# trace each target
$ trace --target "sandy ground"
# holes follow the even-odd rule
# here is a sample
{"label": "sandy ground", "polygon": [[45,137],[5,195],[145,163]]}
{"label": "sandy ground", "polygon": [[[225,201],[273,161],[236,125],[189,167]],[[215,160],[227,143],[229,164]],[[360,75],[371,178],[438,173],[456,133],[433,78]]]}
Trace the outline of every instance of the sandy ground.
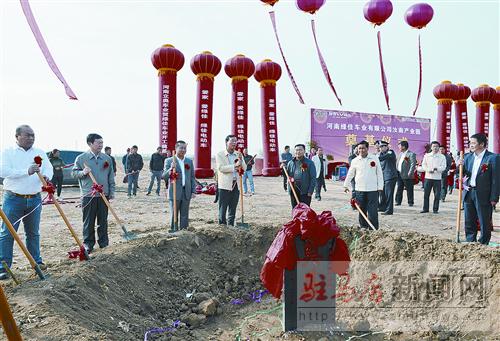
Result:
{"label": "sandy ground", "polygon": [[[199,290],[209,292],[220,301],[222,317],[214,320],[201,330],[188,330],[172,340],[196,339],[233,340],[240,335],[252,340],[284,338],[293,340],[318,339],[322,336],[282,335],[279,323],[279,304],[267,296],[262,303],[235,307],[227,303],[232,299],[261,287],[258,281],[258,274],[264,255],[278,228],[290,219],[290,201],[282,186],[282,178],[255,177],[256,195],[245,198],[245,221],[251,225],[249,232],[228,228],[222,228],[217,225],[217,205],[213,203],[214,196],[199,195],[191,202],[190,225],[195,232],[182,232],[178,238],[167,235],[169,218],[164,189],[160,195],[145,196],[150,177],[143,171],[138,196],[127,199],[125,184],[118,184],[117,197],[112,203],[128,230],[143,238],[133,242],[126,242],[121,236],[122,231],[109,215],[110,247],[105,250],[96,250],[90,265],[67,259],[67,251],[75,248],[75,244],[54,206],[44,206],[41,227],[41,251],[52,278],[45,282],[30,280],[14,289],[12,281],[3,282],[16,317],[28,340],[134,340],[144,333],[144,325],[156,326],[158,321],[170,321],[182,314],[184,310],[178,308],[182,303],[184,292],[164,290],[173,298],[157,307],[158,296],[143,297],[149,286],[162,284],[161,272],[145,279],[143,275],[167,262],[167,268],[177,264],[173,271],[165,275],[165,282],[175,286],[175,278],[180,278],[184,288],[195,282]],[[394,216],[379,216],[381,230],[363,242],[361,237],[354,258],[362,260],[368,255],[375,260],[453,260],[466,258],[469,254],[492,262],[494,282],[498,284],[498,248],[475,245],[455,245],[447,240],[454,241],[457,200],[457,193],[447,196],[446,202],[441,204],[439,214],[420,214],[424,191],[417,187],[415,193],[415,207],[404,205],[395,208]],[[351,208],[349,202],[350,195],[343,193],[341,183],[328,182],[321,201],[313,201],[311,207],[318,212],[332,210],[338,224],[350,231],[356,231],[357,215]],[[81,211],[75,202],[61,205],[80,237],[82,228]],[[13,271],[26,282],[31,273],[27,262],[16,246]],[[123,296],[105,294],[94,302],[89,299],[109,286],[120,287],[120,294],[132,296],[122,303]],[[95,322],[113,312],[133,326],[125,333],[123,325],[116,331],[121,318],[117,317],[110,324]],[[76,316],[86,316],[92,323],[79,323],[51,333],[55,325],[70,321]],[[63,198],[78,198],[78,188],[63,188]],[[109,312],[104,307],[93,309],[109,299],[120,304]],[[198,237],[202,245],[215,245],[215,256],[192,239]],[[202,271],[223,263],[217,276]],[[121,266],[132,268],[117,275],[105,276]],[[71,308],[71,301],[86,303],[80,312]],[[220,280],[220,276],[239,285],[227,288]],[[153,312],[155,317],[145,324],[139,317]],[[179,253],[173,252],[168,243],[178,243]],[[500,225],[500,212],[494,214],[494,225]],[[134,311],[134,299],[146,302]],[[239,254],[234,256],[227,250],[233,247],[239,248]],[[492,239],[498,242],[500,234],[497,228]],[[209,262],[206,257],[220,259],[214,264]],[[234,279],[235,274],[245,279],[242,283]],[[82,294],[75,294],[75,280]],[[43,337],[37,338],[37,327],[43,332]],[[184,272],[175,269],[188,263]],[[492,295],[498,297],[498,285]],[[157,309],[163,309],[169,313],[159,313]],[[142,283],[134,288],[135,281]],[[191,271],[198,277],[191,278]],[[250,256],[250,264],[244,267]],[[79,281],[85,283],[80,289]],[[409,246],[403,247],[401,240]]]}

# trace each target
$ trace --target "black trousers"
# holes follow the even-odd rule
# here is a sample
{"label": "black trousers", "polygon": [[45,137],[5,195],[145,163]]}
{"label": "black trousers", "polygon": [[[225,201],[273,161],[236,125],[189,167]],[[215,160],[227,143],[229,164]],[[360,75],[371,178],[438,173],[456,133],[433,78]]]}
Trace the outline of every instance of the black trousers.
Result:
{"label": "black trousers", "polygon": [[445,200],[447,193],[448,189],[447,180],[447,175],[444,174],[446,173],[443,173],[441,181],[441,191],[440,198],[441,200]]}
{"label": "black trousers", "polygon": [[61,194],[63,181],[63,175],[54,175],[51,180],[52,184],[56,187],[57,191],[57,194],[58,198]]}
{"label": "black trousers", "polygon": [[[370,221],[377,230],[379,228],[378,217],[378,205],[379,195],[378,191],[374,191],[366,192],[356,191],[356,199],[361,209],[367,216]],[[361,214],[359,214],[359,222],[361,227],[371,229],[367,221],[363,218]]]}
{"label": "black trousers", "polygon": [[382,206],[382,210],[387,213],[391,214],[393,213],[394,205],[394,193],[397,180],[396,178],[384,181],[384,197],[383,195],[384,201]]}
{"label": "black trousers", "polygon": [[281,172],[281,174],[283,178],[283,183],[284,189],[286,192],[287,188],[287,179],[284,169],[282,169]]}
{"label": "black trousers", "polygon": [[98,243],[101,248],[108,246],[109,242],[107,228],[108,230],[107,216],[108,218],[108,209],[102,198],[100,197],[85,197],[82,199],[83,221],[83,233],[84,243],[90,251],[93,250],[95,243],[95,225],[96,219],[98,225],[97,227]]}
{"label": "black trousers", "polygon": [[326,191],[325,178],[322,176],[321,176],[316,179],[315,197],[316,199],[320,199],[321,197],[321,190],[324,188]]}
{"label": "black trousers", "polygon": [[414,202],[414,179],[403,179],[399,176],[398,175],[397,184],[397,189],[395,199],[396,204],[400,205],[402,202],[404,189],[406,189],[407,195],[408,204],[413,206]]}
{"label": "black trousers", "polygon": [[466,240],[469,242],[475,242],[477,239],[477,226],[476,221],[479,220],[481,233],[479,240],[480,244],[488,245],[491,238],[492,210],[491,203],[481,204],[477,198],[477,193],[475,188],[470,188],[470,191],[466,195],[464,201],[465,226]]}
{"label": "black trousers", "polygon": [[423,211],[429,211],[429,202],[431,190],[432,190],[434,194],[433,211],[434,212],[438,212],[439,208],[439,204],[441,191],[441,180],[425,179],[424,186],[424,200]]}
{"label": "black trousers", "polygon": [[[233,189],[229,190],[219,189],[219,196],[218,200],[219,206],[219,224],[234,226],[237,206],[239,201],[239,190],[237,185],[233,182]],[[226,218],[226,213],[227,215],[227,221]]]}
{"label": "black trousers", "polygon": [[[300,194],[300,190],[299,192],[296,188],[297,193],[300,203],[304,203],[309,206],[310,206],[312,197],[307,194]],[[299,203],[297,203],[292,191],[291,190],[289,194],[290,195],[292,210],[297,204]]]}

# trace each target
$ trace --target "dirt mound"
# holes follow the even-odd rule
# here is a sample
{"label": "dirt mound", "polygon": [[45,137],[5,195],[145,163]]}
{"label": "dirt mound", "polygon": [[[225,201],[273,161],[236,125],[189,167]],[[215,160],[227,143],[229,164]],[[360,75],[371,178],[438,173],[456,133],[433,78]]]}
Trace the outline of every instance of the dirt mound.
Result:
{"label": "dirt mound", "polygon": [[[262,289],[259,279],[259,273],[267,250],[280,226],[254,226],[248,231],[233,229],[222,229],[215,225],[207,225],[190,232],[182,232],[174,235],[156,234],[96,252],[91,261],[77,263],[68,260],[49,269],[52,275],[47,281],[29,281],[16,288],[7,288],[9,300],[25,340],[142,340],[147,331],[152,331],[149,340],[234,340],[239,334],[241,339],[262,340],[285,338],[290,340],[317,339],[327,336],[342,339],[351,334],[343,332],[296,334],[282,334],[280,322],[280,305],[268,296],[261,300],[252,295]],[[342,230],[342,236],[350,246],[353,259],[361,261],[393,262],[398,261],[456,261],[476,259],[486,262],[489,266],[491,284],[487,298],[497,303],[499,284],[498,263],[500,255],[498,250],[475,245],[463,245],[411,232],[378,231],[361,233],[357,229],[348,228]],[[348,316],[339,311],[339,317],[352,329],[366,321],[368,326],[377,327],[374,323],[359,315]],[[391,334],[393,339],[440,337],[444,336],[428,328],[419,333]],[[446,337],[456,336],[461,340],[472,336],[458,330]],[[171,331],[154,334],[156,327]],[[377,337],[383,338],[390,333],[382,331]]]}

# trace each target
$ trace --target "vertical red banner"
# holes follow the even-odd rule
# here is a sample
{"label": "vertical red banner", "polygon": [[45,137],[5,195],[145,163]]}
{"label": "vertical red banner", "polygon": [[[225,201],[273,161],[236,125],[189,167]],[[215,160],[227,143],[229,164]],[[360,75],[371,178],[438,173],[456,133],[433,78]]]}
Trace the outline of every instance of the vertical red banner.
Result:
{"label": "vertical red banner", "polygon": [[263,156],[264,162],[262,172],[263,176],[279,176],[281,173],[279,162],[279,155],[278,132],[276,102],[276,83],[281,76],[281,67],[267,58],[256,66],[255,79],[260,82],[261,90],[261,119],[263,150]]}
{"label": "vertical red banner", "polygon": [[437,122],[436,136],[436,140],[442,145],[440,146],[445,146],[446,150],[450,152],[451,136],[451,107],[453,100],[451,99],[455,97],[458,90],[458,87],[449,81],[443,81],[433,89],[433,93],[436,99],[438,99]]}
{"label": "vertical red banner", "polygon": [[500,154],[500,86],[496,88],[496,94],[492,101],[493,105],[493,111],[494,115],[493,120],[493,133],[492,131],[493,137],[493,152],[498,154],[499,152]]}
{"label": "vertical red banner", "polygon": [[476,118],[475,133],[484,133],[487,137],[489,134],[489,123],[490,107],[490,103],[496,95],[496,91],[492,88],[485,84],[483,84],[476,88],[472,91],[472,98],[476,103]]}
{"label": "vertical red banner", "polygon": [[211,166],[212,129],[213,105],[213,93],[215,77],[220,71],[222,66],[220,60],[209,51],[205,51],[200,54],[194,56],[191,61],[191,69],[197,77],[198,90],[196,107],[195,128],[195,147],[194,154],[195,176],[198,178],[206,178],[213,177],[214,171]]}
{"label": "vertical red banner", "polygon": [[457,83],[457,91],[454,97],[453,96],[454,104],[455,120],[457,140],[457,147],[458,151],[465,151],[465,149],[469,144],[469,129],[468,125],[467,104],[467,100],[471,93],[471,89],[467,86],[461,83]]}
{"label": "vertical red banner", "polygon": [[176,83],[177,72],[184,66],[184,55],[172,45],[166,44],[152,52],[151,60],[154,67],[158,70],[159,86],[159,144],[164,154],[169,150],[174,150],[177,139],[177,132]]}
{"label": "vertical red banner", "polygon": [[232,80],[232,104],[231,127],[231,133],[237,137],[237,149],[241,150],[248,147],[248,78],[252,76],[255,70],[254,62],[240,53],[227,61],[224,68],[226,73]]}

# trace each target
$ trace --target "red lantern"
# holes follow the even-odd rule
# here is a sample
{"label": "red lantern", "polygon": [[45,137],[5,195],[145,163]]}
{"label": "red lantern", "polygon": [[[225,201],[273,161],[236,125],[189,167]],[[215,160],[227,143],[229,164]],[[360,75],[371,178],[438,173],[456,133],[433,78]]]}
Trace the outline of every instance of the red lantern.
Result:
{"label": "red lantern", "polygon": [[[290,68],[285,57],[280,41],[277,28],[276,20],[274,10],[269,12],[271,22],[280,53],[282,57],[284,64],[293,87],[298,97],[301,104],[305,103],[303,99],[302,95],[295,80],[293,76]],[[260,0],[268,5],[273,6],[279,1],[277,0]]]}
{"label": "red lantern", "polygon": [[254,74],[255,66],[252,60],[241,54],[239,54],[227,61],[225,65],[225,72],[232,80],[232,121],[231,119],[232,134],[237,136],[237,149],[243,149],[247,148],[248,122],[248,78]]}
{"label": "red lantern", "polygon": [[213,98],[214,78],[220,72],[222,65],[220,60],[209,51],[205,51],[193,57],[190,64],[192,72],[197,76],[197,96],[195,126],[195,150],[194,152],[195,176],[199,178],[206,178],[213,177],[214,173],[211,164],[212,121],[213,103]]}
{"label": "red lantern", "polygon": [[451,118],[451,105],[453,101],[452,99],[457,94],[458,87],[449,81],[444,81],[438,85],[434,88],[433,93],[436,99],[438,99],[437,127],[436,134],[436,139],[442,146],[446,146],[446,150],[449,151],[450,149]]}
{"label": "red lantern", "polygon": [[282,173],[279,165],[278,144],[278,130],[277,121],[276,98],[276,83],[281,76],[281,68],[278,63],[273,62],[269,59],[265,59],[261,63],[257,64],[254,76],[256,80],[260,83],[261,89],[261,117],[262,127],[263,155],[264,163],[262,172],[263,176],[278,176]]}
{"label": "red lantern", "polygon": [[[405,20],[407,24],[414,28],[419,29],[423,28],[432,20],[434,12],[432,7],[425,3],[420,3],[412,5],[406,12],[405,15]],[[419,81],[418,90],[415,108],[412,115],[415,115],[418,109],[421,94],[422,84],[422,58],[420,38],[420,33],[418,39],[419,63]]]}
{"label": "red lantern", "polygon": [[471,96],[473,101],[476,102],[476,133],[484,133],[487,137],[489,134],[489,120],[490,102],[495,99],[496,94],[496,90],[490,87],[486,84],[483,84],[473,90]]}
{"label": "red lantern", "polygon": [[177,139],[176,100],[176,74],[184,66],[184,55],[172,45],[166,44],[154,51],[151,57],[152,65],[158,70],[159,84],[159,144],[162,149],[162,153],[167,153],[168,150],[173,150]]}
{"label": "red lantern", "polygon": [[471,89],[463,84],[457,82],[457,90],[454,97],[452,98],[454,101],[454,106],[456,127],[457,139],[457,147],[459,151],[464,151],[466,146],[468,146],[469,142],[469,130],[468,126],[467,105],[467,100],[471,93]]}
{"label": "red lantern", "polygon": [[500,152],[500,86],[496,87],[496,94],[492,100],[493,108],[494,112],[494,116],[493,123],[494,121],[493,130],[493,152],[499,154]]}
{"label": "red lantern", "polygon": [[[322,70],[326,80],[334,94],[340,105],[342,105],[341,99],[338,96],[334,86],[327,66],[320,49],[317,38],[316,34],[314,18],[313,20],[312,18],[311,23],[312,32],[318,56]],[[298,9],[307,13],[314,15],[324,4],[326,0],[296,0],[296,4]]]}
{"label": "red lantern", "polygon": [[[371,0],[365,4],[364,9],[364,18],[374,24],[374,26],[382,25],[391,15],[393,11],[393,7],[390,0]],[[387,80],[385,72],[384,67],[382,56],[381,39],[380,30],[377,33],[377,38],[379,54],[379,61],[381,73],[381,78],[387,109],[390,110],[388,89],[387,86]]]}

